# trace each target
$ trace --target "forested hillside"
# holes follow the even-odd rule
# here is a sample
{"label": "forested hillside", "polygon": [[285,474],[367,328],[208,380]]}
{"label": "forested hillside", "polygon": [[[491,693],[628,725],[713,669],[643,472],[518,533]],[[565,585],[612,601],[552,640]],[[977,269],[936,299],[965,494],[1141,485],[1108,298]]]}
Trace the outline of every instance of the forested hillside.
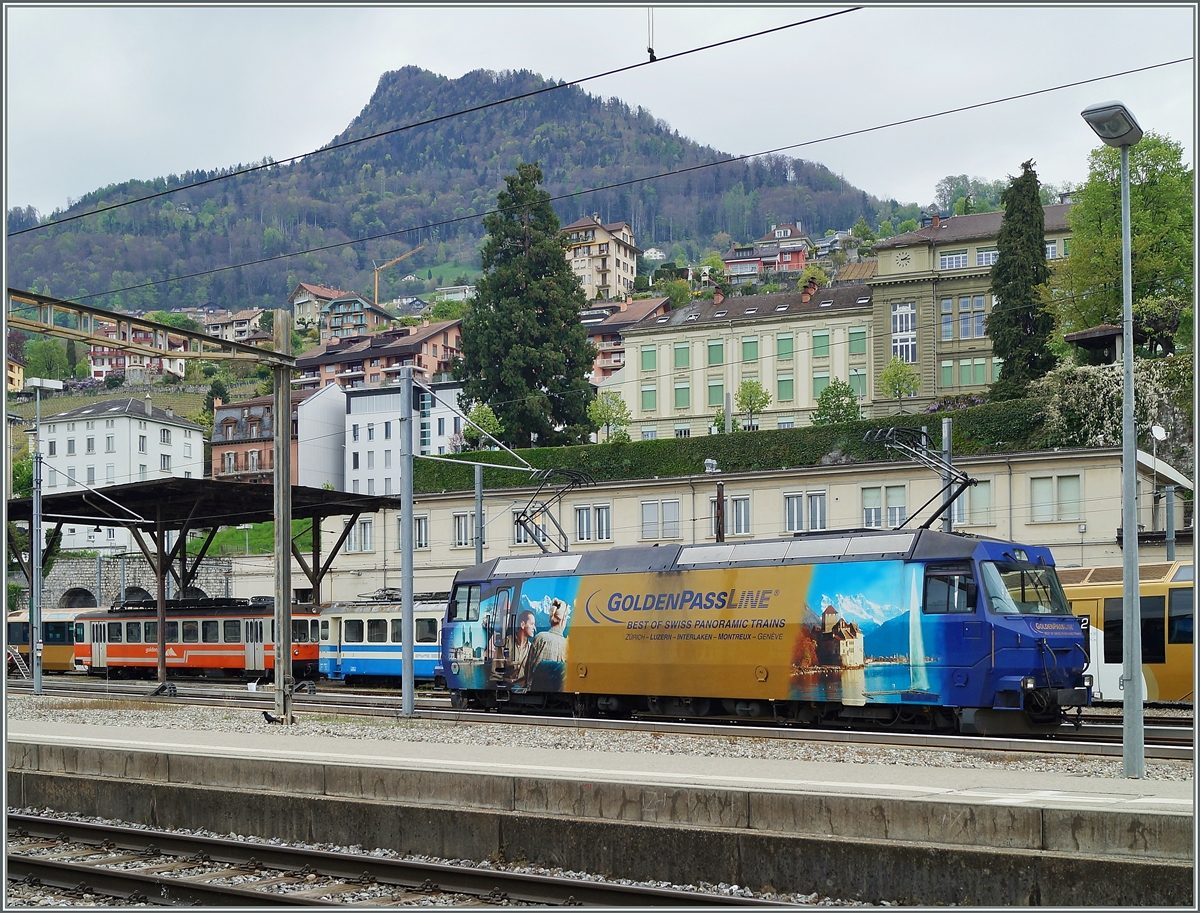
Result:
{"label": "forested hillside", "polygon": [[[554,204],[564,224],[593,211],[604,221],[629,220],[640,247],[656,246],[697,259],[705,249],[760,237],[774,222],[800,220],[811,235],[852,225],[861,215],[876,225],[880,201],[849,185],[820,164],[779,156],[720,166],[592,194],[580,191],[726,158],[727,154],[689,141],[643,109],[571,87],[422,127],[83,219],[9,238],[9,284],[67,299],[351,240],[352,245],[89,300],[104,307],[158,309],[215,304],[232,308],[273,305],[300,281],[372,293],[372,266],[423,242],[425,249],[381,277],[381,299],[422,291],[402,284],[404,274],[447,284],[463,264],[478,265],[476,249],[483,230],[477,217],[378,240],[361,239],[482,214],[519,161],[540,161],[551,195],[577,194]],[[384,75],[366,108],[334,142],[367,135],[528,91],[549,84],[532,72],[472,72],[454,80],[410,66]],[[215,170],[113,185],[85,196],[63,216],[217,175]],[[8,213],[10,231],[36,224],[38,214],[18,208]]]}

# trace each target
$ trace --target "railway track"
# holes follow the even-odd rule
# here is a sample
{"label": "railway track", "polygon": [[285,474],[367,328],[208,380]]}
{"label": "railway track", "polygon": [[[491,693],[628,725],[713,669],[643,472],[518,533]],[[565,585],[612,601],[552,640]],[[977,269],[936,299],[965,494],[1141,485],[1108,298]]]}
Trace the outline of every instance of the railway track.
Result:
{"label": "railway track", "polygon": [[779,906],[778,902],[758,898],[532,874],[501,870],[301,848],[10,813],[7,819],[7,873],[10,889],[36,886],[81,897],[88,894],[167,906],[222,906],[449,905],[722,906]]}
{"label": "railway track", "polygon": [[[725,736],[950,750],[1005,750],[1033,753],[1105,756],[1120,755],[1123,734],[1120,715],[1088,713],[1078,729],[1067,723],[1053,736],[964,736],[948,734],[756,725],[715,719],[676,722],[659,719],[622,720],[475,712],[449,709],[449,701],[433,692],[419,692],[415,704],[420,718],[458,723],[504,723],[570,728],[608,729],[678,735]],[[270,712],[274,707],[274,694],[206,683],[174,682],[174,690],[158,694],[155,683],[133,682],[52,681],[43,678],[43,695],[79,699],[183,703]],[[399,718],[401,701],[395,692],[348,691],[338,688],[297,691],[293,703],[293,712],[355,717]],[[1159,760],[1193,760],[1194,731],[1190,718],[1157,717],[1148,712],[1145,729],[1145,758]],[[30,693],[29,683],[9,681],[9,692]]]}

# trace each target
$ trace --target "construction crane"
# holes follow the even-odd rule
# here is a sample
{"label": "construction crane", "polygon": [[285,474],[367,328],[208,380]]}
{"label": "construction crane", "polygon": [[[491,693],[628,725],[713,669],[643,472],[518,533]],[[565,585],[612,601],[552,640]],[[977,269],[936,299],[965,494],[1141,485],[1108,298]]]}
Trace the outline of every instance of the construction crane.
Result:
{"label": "construction crane", "polygon": [[421,245],[387,262],[380,266],[374,268],[374,303],[378,307],[379,303],[378,299],[379,293],[379,275],[381,271],[393,265],[402,260],[419,252],[424,249],[425,245]]}

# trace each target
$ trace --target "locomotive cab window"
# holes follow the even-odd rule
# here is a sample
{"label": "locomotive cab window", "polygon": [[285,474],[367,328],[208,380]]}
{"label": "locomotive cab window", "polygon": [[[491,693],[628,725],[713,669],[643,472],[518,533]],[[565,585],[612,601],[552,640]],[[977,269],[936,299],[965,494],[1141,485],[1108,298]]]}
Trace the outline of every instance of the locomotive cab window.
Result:
{"label": "locomotive cab window", "polygon": [[1186,588],[1173,588],[1169,590],[1168,605],[1168,643],[1175,644],[1193,644],[1194,588]]}
{"label": "locomotive cab window", "polygon": [[449,608],[448,619],[452,621],[478,621],[480,616],[480,585],[459,585],[455,589]]}
{"label": "locomotive cab window", "polygon": [[927,566],[925,573],[925,590],[922,610],[925,614],[973,613],[976,609],[977,588],[970,564],[963,565]]}
{"label": "locomotive cab window", "polygon": [[294,644],[309,643],[309,628],[307,619],[292,619],[292,640]]}
{"label": "locomotive cab window", "polygon": [[[86,628],[84,623],[80,622],[76,622],[74,636],[76,643],[82,643],[86,642]],[[10,635],[9,642],[12,643],[11,634],[12,624],[9,625]],[[28,635],[26,631],[26,640]]]}
{"label": "locomotive cab window", "polygon": [[1014,561],[982,561],[980,565],[984,589],[989,610],[994,614],[1051,615],[1071,615],[1071,610],[1054,569],[1050,567]]}
{"label": "locomotive cab window", "polygon": [[437,626],[437,619],[415,619],[415,639],[417,643],[438,643]]}
{"label": "locomotive cab window", "polygon": [[320,621],[320,640],[327,643],[330,639],[330,627],[328,619],[324,619]]}

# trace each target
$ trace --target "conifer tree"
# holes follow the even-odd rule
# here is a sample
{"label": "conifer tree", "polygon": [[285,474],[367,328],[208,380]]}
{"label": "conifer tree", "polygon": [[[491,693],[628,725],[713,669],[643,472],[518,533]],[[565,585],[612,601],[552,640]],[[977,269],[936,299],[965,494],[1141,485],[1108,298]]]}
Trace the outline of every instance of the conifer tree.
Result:
{"label": "conifer tree", "polygon": [[1055,358],[1048,346],[1053,328],[1053,319],[1042,303],[1040,289],[1049,279],[1050,272],[1046,261],[1044,215],[1034,163],[1030,160],[1022,164],[1022,175],[1011,179],[1001,198],[1004,215],[997,241],[998,257],[991,274],[992,310],[985,323],[995,357],[1004,359],[999,379],[991,387],[992,399],[1007,399],[1022,396],[1028,383],[1046,374],[1055,365]]}
{"label": "conifer tree", "polygon": [[518,164],[516,174],[505,177],[507,190],[497,193],[498,209],[482,220],[489,234],[480,254],[484,274],[477,284],[476,295],[463,328],[462,357],[457,376],[464,381],[464,398],[490,405],[503,426],[505,441],[515,446],[529,446],[535,433],[538,446],[585,442],[593,428],[586,411],[593,394],[586,376],[595,359],[595,349],[589,342],[579,314],[587,299],[564,254],[564,242],[559,235],[560,223],[551,206],[549,194],[538,187],[544,177],[537,163]]}

